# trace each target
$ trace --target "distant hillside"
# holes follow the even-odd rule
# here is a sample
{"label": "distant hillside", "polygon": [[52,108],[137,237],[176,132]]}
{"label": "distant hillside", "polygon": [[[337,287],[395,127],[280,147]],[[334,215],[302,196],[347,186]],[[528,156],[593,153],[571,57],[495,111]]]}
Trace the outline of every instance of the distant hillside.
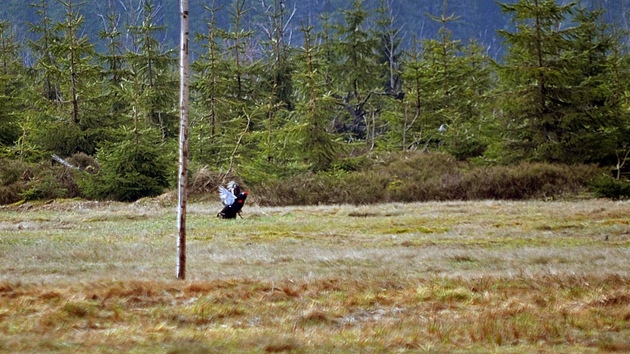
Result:
{"label": "distant hillside", "polygon": [[[447,3],[445,14],[457,18],[447,26],[452,32],[454,38],[465,40],[474,39],[486,47],[489,53],[496,58],[502,53],[501,40],[496,31],[510,26],[510,19],[503,15],[497,2],[512,3],[517,0],[451,0],[447,1],[429,0],[365,0],[364,5],[371,15],[367,23],[375,24],[376,10],[382,2],[389,2],[398,27],[400,27],[403,45],[409,45],[414,38],[435,38],[441,25],[429,15],[440,17],[444,11],[444,3]],[[307,22],[318,27],[322,14],[329,13],[334,21],[342,18],[342,11],[351,7],[353,2],[349,0],[284,0],[286,15],[294,14],[287,28],[294,46],[300,43],[300,25]],[[84,31],[91,38],[93,43],[99,48],[98,32],[103,29],[102,15],[107,13],[110,1],[120,15],[121,23],[125,21],[124,17],[133,18],[133,14],[143,0],[72,0],[85,17]],[[42,0],[4,0],[0,12],[0,20],[8,20],[18,28],[18,33],[25,38],[33,35],[28,31],[30,23],[39,21],[32,3],[41,4]],[[178,41],[179,17],[179,0],[152,0],[157,5],[159,22],[166,27],[162,41],[165,47],[175,47]],[[628,27],[627,15],[630,8],[630,0],[581,0],[582,5],[588,7],[602,5],[607,12],[607,21],[623,28]],[[275,0],[245,0],[248,9],[246,25],[256,32],[261,30],[265,20],[264,12]],[[211,13],[204,8],[212,6],[213,0],[189,0],[191,15],[191,32],[207,32],[205,22]],[[220,9],[217,13],[217,24],[222,28],[229,28],[231,7],[235,0],[214,0],[215,7]],[[60,19],[63,15],[62,8],[57,0],[46,0],[52,17]],[[200,44],[193,44],[193,50],[199,50]]]}

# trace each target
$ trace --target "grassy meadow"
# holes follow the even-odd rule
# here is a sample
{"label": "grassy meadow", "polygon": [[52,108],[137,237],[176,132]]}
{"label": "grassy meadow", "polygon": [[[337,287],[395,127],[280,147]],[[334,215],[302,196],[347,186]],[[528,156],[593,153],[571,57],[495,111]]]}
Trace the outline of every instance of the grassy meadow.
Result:
{"label": "grassy meadow", "polygon": [[351,206],[265,207],[246,205],[242,220],[216,220],[219,203],[193,203],[188,206],[187,281],[176,281],[176,211],[171,200],[156,198],[130,204],[71,200],[0,207],[0,352],[180,353],[351,352],[460,352],[545,353],[630,352],[630,203],[601,200],[512,202],[508,201],[442,202]]}

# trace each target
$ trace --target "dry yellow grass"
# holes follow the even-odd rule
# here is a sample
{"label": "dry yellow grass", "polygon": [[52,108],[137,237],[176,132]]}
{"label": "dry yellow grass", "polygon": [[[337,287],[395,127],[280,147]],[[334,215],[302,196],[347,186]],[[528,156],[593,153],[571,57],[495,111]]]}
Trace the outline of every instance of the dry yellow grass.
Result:
{"label": "dry yellow grass", "polygon": [[275,208],[248,206],[242,220],[216,220],[217,204],[190,204],[188,224],[188,281],[175,281],[176,236],[174,208],[158,198],[130,204],[65,201],[0,208],[0,352],[140,352],[163,353],[250,352],[562,352],[630,352],[630,203],[595,200],[552,202],[511,202],[499,201]]}

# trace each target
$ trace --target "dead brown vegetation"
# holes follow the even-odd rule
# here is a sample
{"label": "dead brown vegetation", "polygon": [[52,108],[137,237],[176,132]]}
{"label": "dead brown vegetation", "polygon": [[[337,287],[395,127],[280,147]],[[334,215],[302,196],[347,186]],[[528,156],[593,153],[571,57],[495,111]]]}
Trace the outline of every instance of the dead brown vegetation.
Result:
{"label": "dead brown vegetation", "polygon": [[473,166],[467,163],[457,161],[447,154],[433,153],[388,154],[381,159],[377,159],[358,171],[323,174],[307,173],[276,181],[265,182],[252,188],[259,203],[272,206],[290,205],[337,204],[375,204],[387,202],[412,202],[458,200],[479,200],[494,199],[511,200],[550,199],[578,195],[588,193],[592,181],[603,173],[597,167],[585,165],[570,166],[539,163],[522,163],[511,166]]}

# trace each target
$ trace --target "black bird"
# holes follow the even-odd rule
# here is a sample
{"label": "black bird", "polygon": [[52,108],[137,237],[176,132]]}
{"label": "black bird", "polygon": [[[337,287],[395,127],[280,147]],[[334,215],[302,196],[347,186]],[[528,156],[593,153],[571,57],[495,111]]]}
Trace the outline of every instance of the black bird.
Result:
{"label": "black bird", "polygon": [[228,183],[227,188],[220,186],[218,187],[221,200],[224,206],[224,207],[216,216],[225,219],[231,219],[236,218],[237,214],[242,217],[240,213],[248,194],[248,191],[241,192],[240,186],[236,182],[232,181]]}

